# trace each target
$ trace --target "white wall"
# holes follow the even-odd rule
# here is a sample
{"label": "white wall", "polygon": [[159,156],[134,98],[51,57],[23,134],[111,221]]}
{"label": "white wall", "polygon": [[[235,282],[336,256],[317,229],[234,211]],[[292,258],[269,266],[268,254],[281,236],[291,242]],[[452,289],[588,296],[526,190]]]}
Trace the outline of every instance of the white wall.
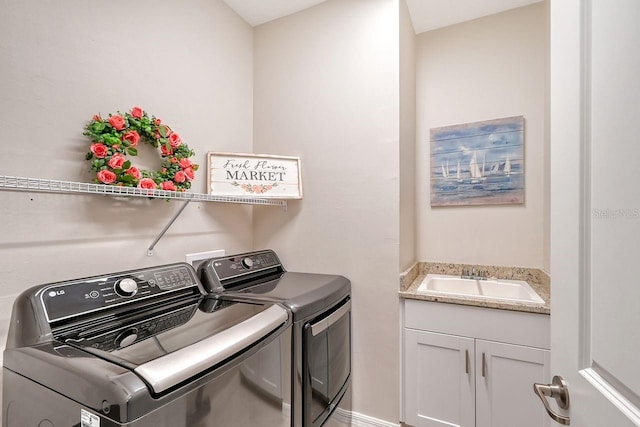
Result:
{"label": "white wall", "polygon": [[287,214],[257,207],[254,213],[254,240],[256,248],[269,247],[276,250],[289,270],[342,274],[352,281],[353,303],[353,411],[377,418],[398,422],[398,351],[399,177],[399,0],[331,0],[315,7],[255,28],[254,151],[300,156],[305,197],[301,202],[290,202]]}
{"label": "white wall", "polygon": [[416,205],[415,201],[416,181],[416,37],[405,0],[401,0],[400,5],[400,56],[399,60],[400,70],[400,143],[399,148],[400,164],[399,168],[400,184],[400,239],[399,270],[403,271],[412,265],[416,260]]}
{"label": "white wall", "polygon": [[[418,260],[427,261],[516,266],[548,269],[548,196],[547,167],[544,160],[548,149],[548,134],[546,130],[547,78],[547,5],[543,2],[418,35],[417,53],[417,195]],[[521,115],[525,117],[525,201],[524,205],[431,208],[429,174],[429,128]]]}
{"label": "white wall", "polygon": [[[96,113],[106,114],[140,105],[169,124],[197,154],[194,160],[201,165],[192,191],[205,192],[206,151],[252,151],[253,91],[253,30],[220,0],[201,0],[186,2],[141,0],[135,1],[88,2],[83,0],[47,1],[26,0],[4,2],[0,19],[0,84],[1,174],[90,182],[89,163],[83,159],[91,142],[81,135],[85,124]],[[184,260],[184,253],[223,248],[232,252],[252,249],[252,209],[235,205],[192,202],[157,246],[155,257],[147,257],[146,249],[182,202],[81,195],[41,194],[0,191],[0,351],[4,346],[13,297],[27,287],[48,282]],[[139,162],[159,164],[159,156],[152,150]]]}

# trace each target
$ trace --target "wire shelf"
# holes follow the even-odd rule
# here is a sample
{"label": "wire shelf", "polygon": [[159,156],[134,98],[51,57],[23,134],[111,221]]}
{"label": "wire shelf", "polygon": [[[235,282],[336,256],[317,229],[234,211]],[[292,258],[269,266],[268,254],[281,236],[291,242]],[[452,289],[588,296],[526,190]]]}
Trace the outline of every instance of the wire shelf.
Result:
{"label": "wire shelf", "polygon": [[287,200],[280,200],[235,196],[220,196],[198,193],[143,189],[135,187],[125,187],[100,184],[43,179],[0,175],[0,189],[33,192],[94,194],[117,196],[127,196],[166,199],[176,199],[189,201],[234,203],[254,205],[265,205],[280,206],[286,209]]}

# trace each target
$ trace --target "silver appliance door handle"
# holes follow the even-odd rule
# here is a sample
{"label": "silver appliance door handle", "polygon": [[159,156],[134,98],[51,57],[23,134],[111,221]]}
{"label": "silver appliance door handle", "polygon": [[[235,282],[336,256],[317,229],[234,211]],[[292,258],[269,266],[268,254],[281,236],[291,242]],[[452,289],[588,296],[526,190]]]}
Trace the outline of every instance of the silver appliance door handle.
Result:
{"label": "silver appliance door handle", "polygon": [[560,409],[568,409],[570,404],[568,386],[565,380],[560,376],[554,376],[552,380],[552,384],[544,384],[534,383],[533,387],[536,394],[542,402],[549,416],[558,423],[564,425],[570,425],[570,417],[560,415],[551,409],[547,397],[554,398],[557,404]]}
{"label": "silver appliance door handle", "polygon": [[234,355],[264,337],[288,320],[287,311],[282,307],[274,305],[267,309],[223,331],[167,355],[145,363],[135,368],[134,372],[147,381],[155,393],[160,393],[177,384],[188,379]]}
{"label": "silver appliance door handle", "polygon": [[312,336],[316,336],[328,328],[340,319],[345,314],[351,309],[351,300],[348,300],[343,306],[323,319],[311,325],[311,330]]}

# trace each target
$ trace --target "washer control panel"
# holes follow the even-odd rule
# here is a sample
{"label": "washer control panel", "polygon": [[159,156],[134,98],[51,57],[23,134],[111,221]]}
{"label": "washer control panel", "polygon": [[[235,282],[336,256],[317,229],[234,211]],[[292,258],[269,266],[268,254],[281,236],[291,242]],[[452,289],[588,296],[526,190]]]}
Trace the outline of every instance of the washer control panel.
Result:
{"label": "washer control panel", "polygon": [[100,276],[55,284],[44,287],[40,292],[40,297],[48,322],[53,322],[141,300],[181,289],[192,288],[197,292],[198,282],[194,270],[190,265],[182,263],[165,266],[138,270],[110,275]]}

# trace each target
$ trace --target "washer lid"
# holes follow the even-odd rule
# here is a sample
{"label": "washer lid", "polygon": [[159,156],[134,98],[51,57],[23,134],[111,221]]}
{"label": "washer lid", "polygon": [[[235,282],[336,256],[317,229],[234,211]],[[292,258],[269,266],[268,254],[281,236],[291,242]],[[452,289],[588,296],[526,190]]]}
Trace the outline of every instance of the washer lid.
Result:
{"label": "washer lid", "polygon": [[225,298],[210,297],[181,307],[174,307],[171,311],[142,318],[132,322],[125,322],[116,329],[96,335],[85,332],[82,338],[68,338],[66,342],[107,360],[130,369],[145,381],[154,393],[161,393],[221,363],[255,344],[276,330],[288,321],[287,309],[270,303],[247,303]]}

